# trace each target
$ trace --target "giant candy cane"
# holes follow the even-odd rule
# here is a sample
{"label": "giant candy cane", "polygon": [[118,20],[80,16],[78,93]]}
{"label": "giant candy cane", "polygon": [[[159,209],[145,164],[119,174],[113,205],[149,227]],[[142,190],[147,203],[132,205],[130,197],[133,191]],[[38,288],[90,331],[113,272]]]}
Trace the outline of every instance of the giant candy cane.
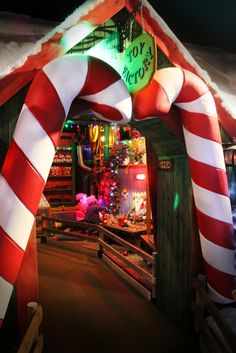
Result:
{"label": "giant candy cane", "polygon": [[113,69],[103,62],[91,57],[76,55],[67,55],[51,62],[38,74],[31,85],[17,123],[12,142],[8,151],[0,176],[0,312],[0,327],[3,320],[29,237],[42,193],[48,175],[62,127],[72,102],[77,96],[88,101],[91,108],[99,117],[106,120],[127,123],[131,117],[132,107],[131,98],[123,82]]}
{"label": "giant candy cane", "polygon": [[181,116],[187,152],[189,160],[193,191],[196,206],[201,246],[207,278],[209,292],[213,300],[220,303],[229,303],[233,301],[232,292],[236,287],[235,246],[233,235],[232,217],[225,166],[220,133],[215,105],[213,98],[207,87],[202,80],[190,72],[175,67],[157,70],[150,85],[134,96],[134,119],[141,120],[160,115],[169,111],[172,103],[178,107]]}

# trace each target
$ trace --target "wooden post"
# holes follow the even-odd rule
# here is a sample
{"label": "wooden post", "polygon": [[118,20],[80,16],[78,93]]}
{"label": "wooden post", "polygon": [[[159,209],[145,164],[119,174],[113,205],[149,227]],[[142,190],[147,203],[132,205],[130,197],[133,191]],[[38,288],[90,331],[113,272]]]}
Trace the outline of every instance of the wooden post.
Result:
{"label": "wooden post", "polygon": [[46,243],[47,239],[47,230],[46,232],[45,228],[48,227],[48,220],[45,220],[42,216],[42,230],[41,243]]}
{"label": "wooden post", "polygon": [[[38,307],[38,303],[34,301],[27,303],[27,326],[29,327],[36,312]],[[37,341],[39,337],[39,329],[35,331],[35,335],[34,342],[38,342]]]}
{"label": "wooden post", "polygon": [[42,306],[37,304],[38,303],[30,303],[27,307],[29,315],[33,314],[33,316],[23,339],[18,349],[17,353],[27,353],[31,352],[36,353],[41,353],[43,349],[43,337],[42,332],[40,335],[40,330],[43,317],[43,313]]}
{"label": "wooden post", "polygon": [[156,290],[157,286],[157,252],[153,252],[152,255],[153,257],[152,272],[153,281],[152,286],[152,301],[156,301],[155,300],[157,296]]}
{"label": "wooden post", "polygon": [[104,240],[104,234],[103,229],[102,231],[100,227],[99,229],[99,233],[98,237],[99,245],[99,249],[97,255],[98,253],[98,257],[102,258],[103,254],[103,249],[102,242],[100,241],[101,240],[99,239]]}
{"label": "wooden post", "polygon": [[148,171],[147,162],[146,165],[146,233],[147,235],[151,235],[151,210],[150,197],[149,182]]}
{"label": "wooden post", "polygon": [[38,303],[33,301],[28,303],[27,304],[27,326],[29,326],[36,311],[37,310],[38,304]]}

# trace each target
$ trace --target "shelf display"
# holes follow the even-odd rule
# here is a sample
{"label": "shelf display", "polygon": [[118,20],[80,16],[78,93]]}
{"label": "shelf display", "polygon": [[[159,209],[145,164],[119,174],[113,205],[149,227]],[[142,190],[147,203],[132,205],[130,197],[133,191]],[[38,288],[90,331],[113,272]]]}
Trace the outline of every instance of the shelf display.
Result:
{"label": "shelf display", "polygon": [[76,192],[75,187],[75,181],[76,159],[76,152],[74,144],[75,132],[69,133],[63,132],[60,139],[54,158],[47,181],[45,187],[44,192],[46,197],[48,201],[52,207],[56,207],[62,205],[76,205],[75,196]]}

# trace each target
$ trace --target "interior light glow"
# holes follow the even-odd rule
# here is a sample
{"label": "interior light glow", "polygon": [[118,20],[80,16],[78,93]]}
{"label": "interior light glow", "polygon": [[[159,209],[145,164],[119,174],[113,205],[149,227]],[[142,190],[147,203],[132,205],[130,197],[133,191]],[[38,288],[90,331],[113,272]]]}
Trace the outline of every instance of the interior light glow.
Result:
{"label": "interior light glow", "polygon": [[179,199],[179,195],[180,194],[176,193],[174,198],[174,202],[173,207],[175,211],[177,208],[178,208],[180,200]]}
{"label": "interior light glow", "polygon": [[80,22],[76,25],[66,31],[65,32],[61,42],[62,47],[63,45],[64,51],[67,51],[74,47],[75,45],[81,41],[93,31],[97,28],[96,27],[85,21],[81,22]]}
{"label": "interior light glow", "polygon": [[136,180],[142,181],[146,179],[146,178],[145,174],[137,174],[136,176]]}

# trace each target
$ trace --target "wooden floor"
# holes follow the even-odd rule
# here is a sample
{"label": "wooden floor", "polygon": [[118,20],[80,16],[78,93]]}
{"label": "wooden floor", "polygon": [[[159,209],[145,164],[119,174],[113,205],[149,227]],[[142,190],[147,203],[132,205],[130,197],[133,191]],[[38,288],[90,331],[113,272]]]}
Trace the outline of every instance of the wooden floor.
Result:
{"label": "wooden floor", "polygon": [[176,352],[187,353],[199,353],[198,347],[192,337],[186,335],[168,321],[163,315],[159,313],[155,305],[148,301],[140,295],[98,258],[45,244],[38,244],[39,289],[40,299],[44,312],[43,332],[45,340],[43,353],[155,353],[172,353]]}

